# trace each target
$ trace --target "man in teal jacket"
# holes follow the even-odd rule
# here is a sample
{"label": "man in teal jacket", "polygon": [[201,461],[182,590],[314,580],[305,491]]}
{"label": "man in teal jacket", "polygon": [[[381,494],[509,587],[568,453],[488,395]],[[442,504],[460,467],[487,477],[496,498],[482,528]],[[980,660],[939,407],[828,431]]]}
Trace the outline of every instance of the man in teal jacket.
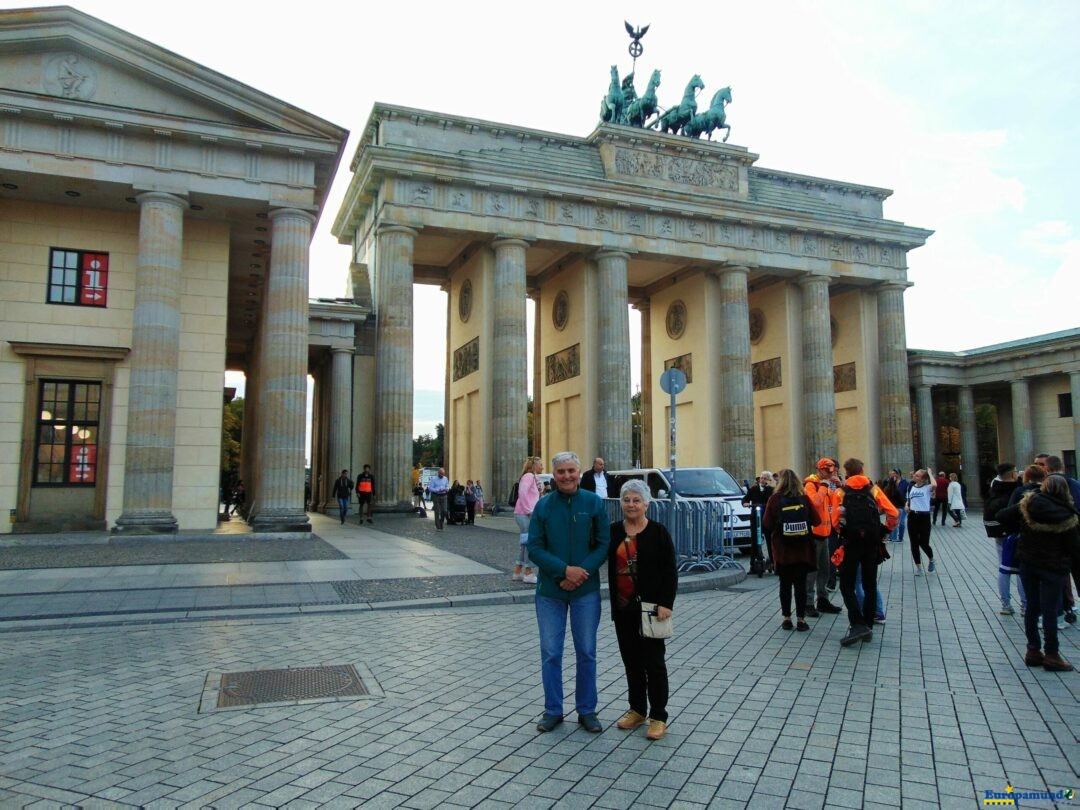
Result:
{"label": "man in teal jacket", "polygon": [[544,714],[537,726],[538,731],[549,732],[563,720],[563,694],[562,661],[567,618],[569,614],[576,657],[576,709],[579,723],[589,732],[597,733],[603,730],[597,718],[596,642],[600,616],[599,569],[607,554],[609,525],[603,500],[594,493],[580,488],[580,459],[574,452],[561,452],[551,461],[556,490],[540,500],[532,513],[528,544],[529,559],[538,567],[538,580],[535,600],[542,654],[542,679],[545,695]]}

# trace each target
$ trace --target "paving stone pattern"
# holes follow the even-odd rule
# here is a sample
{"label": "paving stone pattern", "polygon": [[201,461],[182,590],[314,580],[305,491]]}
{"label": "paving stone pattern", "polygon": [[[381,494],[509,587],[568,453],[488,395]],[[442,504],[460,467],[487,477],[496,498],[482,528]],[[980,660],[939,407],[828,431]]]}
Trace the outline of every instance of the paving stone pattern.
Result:
{"label": "paving stone pattern", "polygon": [[[997,615],[992,544],[975,528],[934,532],[940,572],[915,579],[907,555],[897,552],[882,573],[889,618],[871,643],[840,648],[844,617],[817,618],[809,634],[780,631],[774,578],[748,580],[735,589],[685,595],[676,604],[677,635],[669,644],[671,726],[668,736],[657,744],[613,727],[626,704],[623,673],[606,609],[599,642],[600,736],[579,730],[573,714],[551,734],[538,735],[533,727],[542,705],[535,619],[529,605],[370,613],[0,634],[0,806],[299,807],[573,807],[791,808],[932,806],[978,808],[983,790],[1003,790],[1007,777],[1017,789],[1076,788],[1080,769],[1080,676],[1025,668],[1020,618]],[[377,699],[197,713],[207,678],[240,670],[352,663],[366,665],[386,696]],[[1080,630],[1062,631],[1062,654],[1076,660]],[[567,655],[567,705],[573,707],[573,663]]]}

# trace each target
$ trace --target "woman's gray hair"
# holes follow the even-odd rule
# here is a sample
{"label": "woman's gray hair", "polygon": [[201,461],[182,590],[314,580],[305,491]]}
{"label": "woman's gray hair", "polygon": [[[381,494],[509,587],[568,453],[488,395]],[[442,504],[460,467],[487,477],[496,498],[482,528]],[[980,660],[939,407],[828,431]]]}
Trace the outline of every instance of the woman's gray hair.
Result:
{"label": "woman's gray hair", "polygon": [[634,493],[638,494],[646,505],[651,502],[652,498],[649,487],[642,481],[638,479],[632,479],[625,482],[620,489],[619,496],[620,500],[628,493]]}
{"label": "woman's gray hair", "polygon": [[556,453],[552,459],[552,470],[559,465],[565,464],[569,462],[574,464],[580,471],[581,467],[581,462],[579,456],[575,453],[571,451],[563,451],[563,452]]}

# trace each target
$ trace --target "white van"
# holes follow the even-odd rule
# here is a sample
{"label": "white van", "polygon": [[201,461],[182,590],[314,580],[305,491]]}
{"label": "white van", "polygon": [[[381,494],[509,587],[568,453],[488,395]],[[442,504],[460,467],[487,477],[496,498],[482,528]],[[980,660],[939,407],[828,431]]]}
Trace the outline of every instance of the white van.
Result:
{"label": "white van", "polygon": [[[675,493],[677,498],[692,499],[720,499],[731,504],[735,516],[734,541],[737,547],[748,548],[751,542],[750,509],[741,504],[746,492],[734,478],[721,467],[678,467],[675,472]],[[672,491],[670,470],[663,470],[656,468],[627,469],[607,472],[615,484],[609,494],[617,498],[619,490],[627,480],[641,480],[647,484],[653,497],[659,499],[669,498]]]}

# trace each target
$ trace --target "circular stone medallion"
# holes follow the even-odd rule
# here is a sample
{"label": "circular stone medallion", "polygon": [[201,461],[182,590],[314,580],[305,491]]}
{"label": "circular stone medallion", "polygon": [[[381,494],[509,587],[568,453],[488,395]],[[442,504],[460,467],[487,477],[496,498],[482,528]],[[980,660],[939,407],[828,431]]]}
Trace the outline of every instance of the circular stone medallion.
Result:
{"label": "circular stone medallion", "polygon": [[568,293],[564,290],[560,290],[555,296],[552,307],[552,323],[557,330],[562,331],[566,326],[568,322],[569,310],[569,300]]}
{"label": "circular stone medallion", "polygon": [[459,318],[463,323],[468,321],[471,314],[473,293],[472,284],[470,279],[466,279],[462,285],[459,292]]}
{"label": "circular stone medallion", "polygon": [[683,300],[675,300],[668,308],[665,321],[667,334],[672,340],[676,340],[682,337],[686,330],[687,318],[687,310]]}
{"label": "circular stone medallion", "polygon": [[758,344],[764,335],[765,327],[765,317],[762,309],[754,308],[749,311],[749,336],[751,344]]}

